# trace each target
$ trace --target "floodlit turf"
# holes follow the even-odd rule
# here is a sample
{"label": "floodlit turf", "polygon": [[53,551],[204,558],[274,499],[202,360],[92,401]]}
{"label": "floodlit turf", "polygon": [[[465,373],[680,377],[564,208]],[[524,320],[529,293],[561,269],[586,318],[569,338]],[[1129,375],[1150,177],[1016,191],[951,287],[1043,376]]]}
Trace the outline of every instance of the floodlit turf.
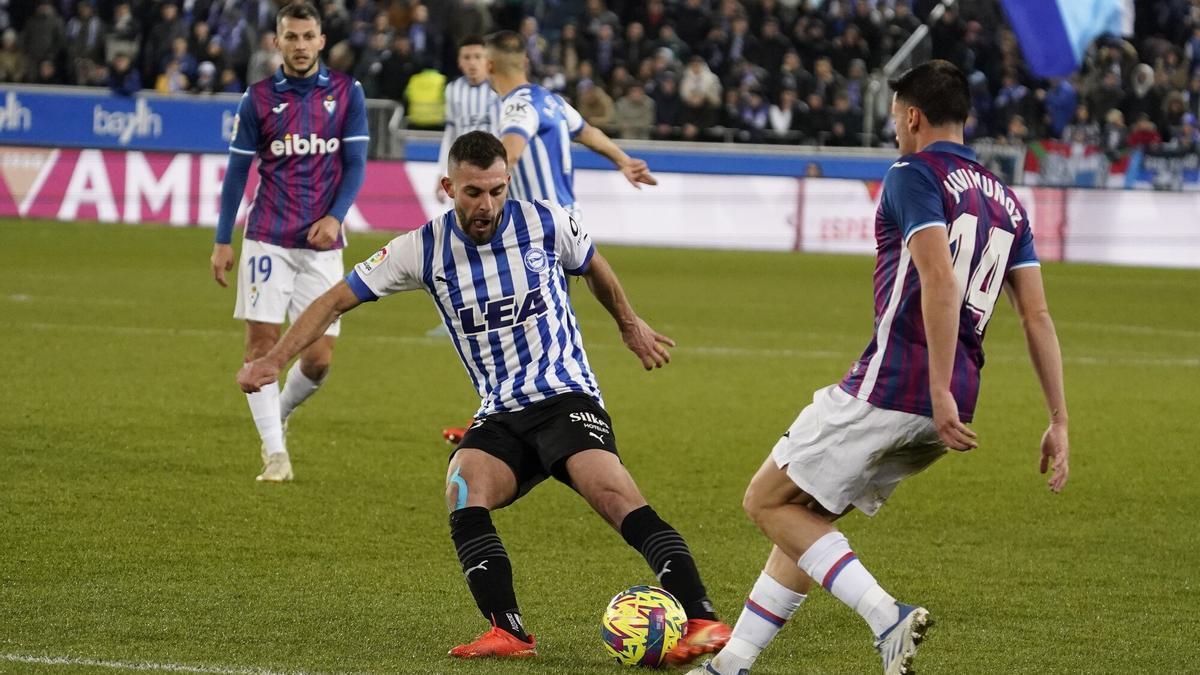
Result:
{"label": "floodlit turf", "polygon": [[[447,450],[439,430],[467,419],[477,401],[448,341],[423,337],[437,319],[428,298],[416,292],[360,308],[347,318],[328,385],[292,420],[290,441],[297,481],[283,486],[256,484],[258,442],[234,376],[241,359],[242,327],[230,317],[235,295],[208,278],[211,230],[0,222],[0,480],[0,672],[112,672],[98,665],[37,665],[13,659],[31,657],[242,670],[437,673],[616,673],[601,651],[598,619],[609,597],[624,587],[654,580],[644,561],[565,487],[546,483],[495,519],[515,566],[518,595],[542,656],[522,663],[452,663],[445,650],[485,628],[469,597],[449,539],[442,493]],[[1062,496],[1050,495],[1036,469],[1038,443],[1046,415],[1011,308],[998,309],[992,322],[977,421],[981,449],[949,458],[904,485],[874,520],[855,514],[843,526],[863,561],[895,596],[928,606],[938,623],[917,660],[921,673],[1200,673],[1197,524],[1200,353],[1200,272],[1052,265],[1044,270],[1065,353],[1073,448],[1071,482]],[[578,285],[575,299],[625,459],[653,506],[688,538],[720,613],[732,623],[770,548],[740,511],[741,491],[767,452],[816,388],[838,380],[870,336],[870,262],[867,258],[608,248],[607,253],[641,315],[680,343],[668,369],[643,373],[599,305]],[[873,673],[879,669],[865,624],[835,599],[815,593],[761,660],[755,673]],[[357,234],[346,260],[365,258],[383,239]]]}

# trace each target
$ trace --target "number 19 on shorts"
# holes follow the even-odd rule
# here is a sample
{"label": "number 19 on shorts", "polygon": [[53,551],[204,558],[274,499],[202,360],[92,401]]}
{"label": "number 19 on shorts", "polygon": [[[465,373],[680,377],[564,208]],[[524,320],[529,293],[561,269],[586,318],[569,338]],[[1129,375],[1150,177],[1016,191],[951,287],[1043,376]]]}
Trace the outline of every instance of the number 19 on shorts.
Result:
{"label": "number 19 on shorts", "polygon": [[249,274],[251,283],[265,283],[270,278],[272,269],[272,258],[268,255],[250,256],[248,260]]}

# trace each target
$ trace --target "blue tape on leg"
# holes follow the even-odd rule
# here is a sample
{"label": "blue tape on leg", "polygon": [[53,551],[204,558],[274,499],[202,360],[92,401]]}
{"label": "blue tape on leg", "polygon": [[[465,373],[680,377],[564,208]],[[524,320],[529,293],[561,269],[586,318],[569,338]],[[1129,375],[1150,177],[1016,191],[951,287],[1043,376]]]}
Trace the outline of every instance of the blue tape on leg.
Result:
{"label": "blue tape on leg", "polygon": [[466,480],[460,476],[460,469],[456,469],[450,478],[450,482],[456,485],[458,489],[455,510],[466,508],[468,497],[468,486]]}

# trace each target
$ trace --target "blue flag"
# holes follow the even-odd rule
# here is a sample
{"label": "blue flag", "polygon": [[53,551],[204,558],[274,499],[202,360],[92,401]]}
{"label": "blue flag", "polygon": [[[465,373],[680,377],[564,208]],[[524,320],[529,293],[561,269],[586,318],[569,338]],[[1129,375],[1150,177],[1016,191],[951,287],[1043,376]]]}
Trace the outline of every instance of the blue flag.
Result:
{"label": "blue flag", "polygon": [[1121,35],[1124,17],[1124,3],[1120,0],[1003,0],[1003,5],[1031,70],[1040,77],[1067,76],[1081,68],[1084,51],[1094,39],[1106,33]]}

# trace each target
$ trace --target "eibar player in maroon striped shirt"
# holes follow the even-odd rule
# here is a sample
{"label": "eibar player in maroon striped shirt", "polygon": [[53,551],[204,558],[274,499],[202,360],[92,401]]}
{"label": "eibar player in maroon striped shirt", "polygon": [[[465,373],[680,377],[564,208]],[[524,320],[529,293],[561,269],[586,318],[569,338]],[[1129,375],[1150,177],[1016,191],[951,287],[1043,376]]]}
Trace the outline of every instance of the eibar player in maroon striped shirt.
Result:
{"label": "eibar player in maroon striped shirt", "polygon": [[1052,468],[1049,489],[1060,492],[1068,478],[1068,431],[1060,348],[1048,309],[1028,215],[1012,191],[976,161],[973,151],[963,144],[963,129],[970,107],[967,78],[949,61],[932,61],[913,68],[890,84],[895,92],[892,111],[902,157],[887,172],[876,220],[877,259],[874,277],[875,329],[871,343],[841,382],[817,391],[753,478],[744,499],[745,510],[775,545],[726,646],[714,659],[692,671],[692,675],[744,675],[817,583],[858,613],[872,629],[886,675],[909,673],[918,646],[932,622],[928,609],[900,602],[882,588],[832,522],[856,508],[869,516],[876,513],[901,480],[928,467],[949,450],[966,451],[977,447],[977,435],[964,424],[972,420],[983,363],[982,340],[1001,289],[1005,288],[1020,318],[1049,413],[1049,426],[1041,440],[1040,471]]}
{"label": "eibar player in maroon striped shirt", "polygon": [[[232,231],[252,161],[257,157],[260,182],[249,211],[237,274],[237,296],[234,317],[246,321],[245,361],[264,356],[279,341],[281,324],[298,317],[311,302],[338,283],[343,275],[344,221],[364,180],[369,137],[363,88],[353,78],[325,67],[318,56],[325,43],[317,10],[309,3],[302,1],[286,5],[277,12],[277,44],[284,63],[272,76],[250,86],[239,105],[227,172],[222,186],[220,215],[211,261],[215,282],[226,287],[226,275],[233,267]],[[263,469],[256,479],[266,482],[292,481],[293,473],[284,435],[291,413],[321,386],[328,372],[339,322],[335,322],[322,337],[306,349],[290,368],[283,391],[276,382],[246,396],[260,438]]]}

